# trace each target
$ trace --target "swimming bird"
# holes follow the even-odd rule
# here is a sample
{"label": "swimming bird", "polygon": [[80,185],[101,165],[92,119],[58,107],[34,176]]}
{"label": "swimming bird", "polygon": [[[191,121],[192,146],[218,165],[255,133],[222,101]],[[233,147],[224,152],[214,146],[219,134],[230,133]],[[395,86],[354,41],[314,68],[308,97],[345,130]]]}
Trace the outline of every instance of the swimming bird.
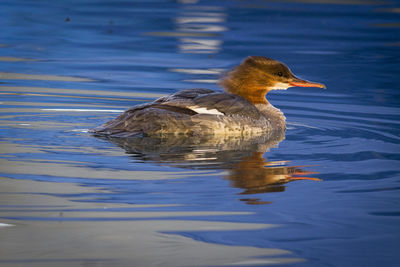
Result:
{"label": "swimming bird", "polygon": [[150,136],[157,136],[166,134],[195,136],[208,134],[239,135],[259,135],[285,131],[286,127],[284,114],[267,101],[266,94],[273,90],[285,90],[290,87],[313,87],[326,88],[324,84],[307,81],[296,77],[285,64],[267,57],[259,56],[250,56],[219,80],[219,85],[225,90],[221,92],[207,89],[187,89],[179,91],[171,95],[162,97],[152,102],[132,107],[114,119],[96,128],[90,130],[92,134],[115,137]]}

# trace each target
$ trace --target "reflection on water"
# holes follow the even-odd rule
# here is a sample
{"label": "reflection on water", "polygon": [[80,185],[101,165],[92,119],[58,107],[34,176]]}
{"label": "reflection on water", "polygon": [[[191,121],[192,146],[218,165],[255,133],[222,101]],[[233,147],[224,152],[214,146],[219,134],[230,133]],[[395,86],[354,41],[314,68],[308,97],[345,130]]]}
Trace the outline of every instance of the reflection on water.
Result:
{"label": "reflection on water", "polygon": [[33,80],[54,81],[58,81],[79,82],[90,82],[94,81],[94,80],[86,78],[72,77],[67,76],[51,75],[46,75],[40,74],[42,75],[30,74],[10,73],[4,72],[0,72],[0,79],[7,80]]}
{"label": "reflection on water", "polygon": [[[197,241],[187,237],[170,234],[181,231],[215,232],[222,231],[254,231],[272,228],[277,226],[267,224],[216,222],[190,219],[200,216],[210,217],[247,215],[246,213],[234,212],[178,212],[148,211],[152,209],[163,209],[173,205],[137,205],[117,203],[87,202],[76,202],[81,194],[90,195],[105,191],[71,184],[13,180],[1,177],[0,198],[0,216],[2,220],[0,227],[2,238],[0,244],[0,264],[6,266],[18,264],[26,264],[26,266],[51,266],[55,264],[63,266],[94,264],[104,265],[115,264],[119,266],[178,266],[199,266],[200,261],[202,266],[221,265],[254,265],[254,257],[263,256],[257,262],[261,264],[292,263],[302,261],[302,259],[291,257],[289,251],[280,249],[258,248],[242,246],[234,247]],[[66,199],[63,195],[70,195],[70,201]]]}
{"label": "reflection on water", "polygon": [[[0,88],[2,92],[6,92],[18,94],[22,95],[30,93],[31,94],[46,93],[57,93],[59,98],[63,95],[67,95],[69,97],[82,97],[89,96],[93,99],[98,99],[99,96],[104,97],[125,97],[123,100],[127,101],[128,100],[135,101],[139,101],[139,99],[134,99],[140,97],[151,99],[160,97],[165,95],[163,94],[147,92],[128,92],[114,91],[92,90],[78,89],[56,88],[33,87],[9,86],[1,86]],[[118,98],[114,98],[114,100],[121,100],[123,99]],[[48,106],[54,103],[47,103]],[[61,104],[65,106],[65,103]]]}
{"label": "reflection on water", "polygon": [[182,80],[185,82],[213,84],[217,84],[218,80],[218,76],[219,78],[225,69],[217,69],[213,68],[205,69],[182,69],[172,68],[168,71],[179,73],[191,74],[196,75],[212,75],[217,78],[213,79],[203,79],[205,78],[199,79],[188,79]]}
{"label": "reflection on water", "polygon": [[[399,147],[400,141],[398,68],[399,26],[399,1],[359,0],[215,1],[200,0],[158,1],[112,1],[72,0],[50,5],[45,1],[3,0],[0,9],[1,38],[0,53],[0,266],[11,266],[263,266],[296,263],[295,267],[334,266],[399,266]],[[273,138],[171,139],[97,139],[85,131],[115,117],[115,113],[181,89],[197,87],[215,88],[216,77],[249,55],[268,56],[288,63],[295,72],[311,80],[325,80],[330,88],[325,92],[296,88],[270,95],[271,102],[285,113],[289,123],[286,135]]]}
{"label": "reflection on water", "polygon": [[[233,164],[228,176],[225,177],[231,181],[232,186],[244,189],[244,190],[241,194],[245,195],[248,194],[255,194],[271,192],[281,192],[285,190],[284,184],[292,181],[301,180],[306,180],[321,181],[317,178],[305,177],[305,175],[309,175],[316,174],[316,172],[305,171],[299,166],[281,166],[289,162],[269,162],[263,157],[263,153],[259,152],[253,152],[251,156],[245,158],[240,162]],[[241,199],[251,204],[263,204],[257,199]]]}
{"label": "reflection on water", "polygon": [[227,27],[223,26],[226,21],[227,14],[226,16],[222,7],[212,6],[197,6],[189,5],[193,2],[182,1],[183,5],[179,12],[174,20],[176,28],[174,32],[151,32],[146,34],[156,36],[174,37],[178,38],[179,43],[178,48],[180,53],[187,53],[214,54],[220,51],[223,42],[220,37],[221,37],[220,33],[227,31]]}
{"label": "reflection on water", "polygon": [[[8,57],[0,56],[0,62],[3,61],[15,62],[24,61],[35,61],[37,60],[31,59],[22,58],[12,57]],[[1,44],[0,46],[1,48]]]}
{"label": "reflection on water", "polygon": [[[174,136],[134,138],[115,138],[99,137],[97,138],[108,140],[125,150],[134,160],[167,166],[192,169],[206,169],[225,170],[229,173],[224,178],[230,181],[232,186],[243,189],[242,195],[251,194],[257,194],[271,192],[281,192],[285,190],[284,184],[292,181],[301,180],[309,180],[320,181],[320,179],[306,176],[316,174],[316,172],[305,171],[301,169],[301,166],[286,166],[290,162],[284,161],[272,161],[268,162],[264,157],[264,153],[277,146],[284,138],[284,132],[278,132],[271,136],[221,136],[215,135],[196,137]],[[261,201],[255,198],[249,199],[240,199],[250,204],[265,204],[270,202]]]}
{"label": "reflection on water", "polygon": [[[200,13],[196,8],[190,7],[186,7],[182,13],[178,15],[175,21],[176,23],[176,32],[199,33],[220,33],[226,31],[227,29],[223,24],[226,20],[226,14],[224,13],[222,8],[214,7],[203,7]],[[179,50],[183,53],[216,53],[221,49],[222,43],[222,39],[210,38],[203,38],[199,36],[187,37],[179,37]],[[216,35],[217,38],[220,35]]]}

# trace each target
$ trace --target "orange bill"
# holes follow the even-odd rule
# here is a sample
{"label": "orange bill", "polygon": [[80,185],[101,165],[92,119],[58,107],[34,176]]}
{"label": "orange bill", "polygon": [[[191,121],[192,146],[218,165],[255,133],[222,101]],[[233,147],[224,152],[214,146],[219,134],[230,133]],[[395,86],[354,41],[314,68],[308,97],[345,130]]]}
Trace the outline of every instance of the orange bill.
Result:
{"label": "orange bill", "polygon": [[292,86],[299,87],[314,87],[326,89],[326,86],[324,84],[320,83],[312,82],[296,78],[292,81],[288,83]]}

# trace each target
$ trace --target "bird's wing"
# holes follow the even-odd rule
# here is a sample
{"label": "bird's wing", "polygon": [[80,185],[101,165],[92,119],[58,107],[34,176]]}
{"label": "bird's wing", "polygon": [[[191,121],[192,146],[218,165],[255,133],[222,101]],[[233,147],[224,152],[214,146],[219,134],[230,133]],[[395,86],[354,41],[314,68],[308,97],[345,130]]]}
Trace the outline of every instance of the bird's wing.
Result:
{"label": "bird's wing", "polygon": [[177,128],[186,129],[193,126],[192,116],[207,116],[203,119],[215,120],[213,118],[204,114],[227,116],[242,116],[248,119],[258,120],[263,116],[257,108],[245,99],[239,96],[221,92],[205,89],[190,89],[180,91],[174,94],[160,98],[150,103],[135,106],[127,110],[114,119],[90,131],[100,135],[115,135],[128,136],[132,133],[157,131],[167,124],[173,125]]}
{"label": "bird's wing", "polygon": [[153,104],[158,104],[163,106],[176,107],[182,108],[182,111],[188,112],[189,109],[199,114],[209,114],[230,116],[235,115],[240,115],[254,119],[259,119],[262,115],[260,112],[255,106],[245,99],[239,96],[223,92],[216,92],[212,90],[204,89],[189,89],[180,91],[172,95],[154,101]]}

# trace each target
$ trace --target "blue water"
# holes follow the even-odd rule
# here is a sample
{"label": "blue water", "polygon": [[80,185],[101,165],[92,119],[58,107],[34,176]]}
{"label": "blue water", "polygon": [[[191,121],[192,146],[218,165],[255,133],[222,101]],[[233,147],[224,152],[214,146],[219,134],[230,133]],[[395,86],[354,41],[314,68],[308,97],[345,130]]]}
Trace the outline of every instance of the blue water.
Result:
{"label": "blue water", "polygon": [[[399,85],[400,33],[399,1],[147,1],[4,1],[0,5],[0,263],[6,266],[79,266],[89,264],[100,266],[263,266],[278,264],[290,266],[398,266],[400,262],[400,163],[400,89]],[[268,94],[269,101],[284,112],[289,126],[285,138],[244,143],[236,140],[106,140],[93,137],[85,131],[108,121],[127,108],[185,88],[218,88],[216,81],[220,75],[250,55],[266,56],[285,62],[297,76],[328,85],[326,90],[311,88],[296,88]]]}

